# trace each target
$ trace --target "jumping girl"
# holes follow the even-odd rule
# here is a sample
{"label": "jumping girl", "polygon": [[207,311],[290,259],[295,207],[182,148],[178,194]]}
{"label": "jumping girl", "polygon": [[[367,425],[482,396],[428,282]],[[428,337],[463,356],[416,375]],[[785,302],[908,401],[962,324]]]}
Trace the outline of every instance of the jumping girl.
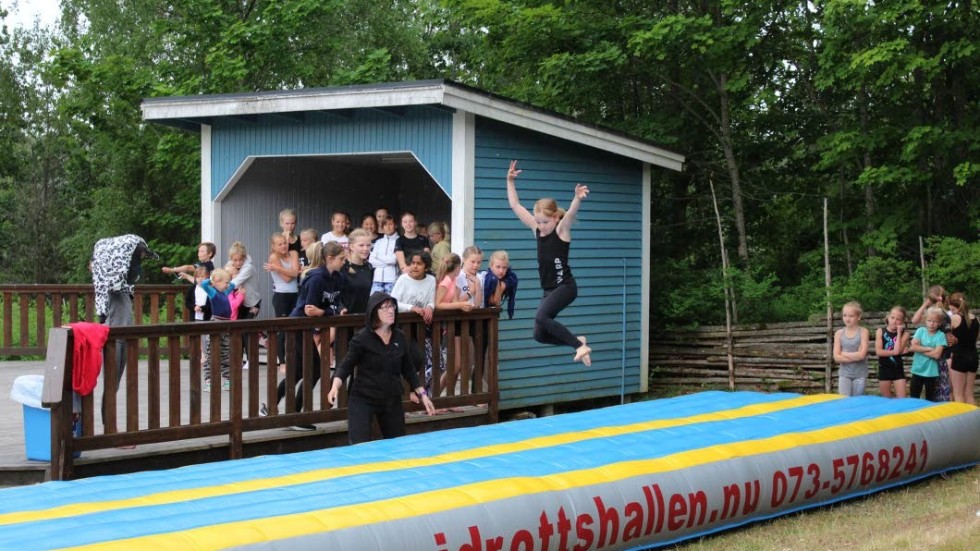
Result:
{"label": "jumping girl", "polygon": [[542,198],[535,203],[532,215],[519,201],[515,180],[522,171],[517,169],[517,161],[511,161],[507,176],[508,203],[519,219],[534,232],[537,243],[538,269],[543,297],[535,315],[534,340],[545,344],[566,345],[575,349],[574,361],[581,361],[587,366],[591,365],[591,348],[586,345],[586,338],[582,336],[576,337],[563,325],[555,320],[556,316],[577,298],[577,287],[568,262],[572,226],[581,203],[590,193],[586,185],[576,184],[574,197],[567,211],[558,207],[553,198]]}

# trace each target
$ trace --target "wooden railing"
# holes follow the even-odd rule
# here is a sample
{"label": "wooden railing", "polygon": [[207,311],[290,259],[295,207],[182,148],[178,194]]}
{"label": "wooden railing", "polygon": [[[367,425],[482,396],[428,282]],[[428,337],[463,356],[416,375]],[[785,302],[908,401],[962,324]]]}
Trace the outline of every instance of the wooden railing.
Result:
{"label": "wooden railing", "polygon": [[[227,439],[226,459],[244,458],[247,432],[347,420],[345,391],[336,410],[327,403],[330,364],[344,357],[350,337],[364,326],[364,315],[305,319],[283,318],[270,320],[182,323],[111,328],[104,352],[104,371],[100,377],[104,386],[103,415],[92,393],[80,399],[81,436],[73,435],[72,349],[74,336],[70,328],[51,329],[42,402],[52,411],[51,479],[69,479],[75,476],[73,452],[222,436]],[[431,390],[437,408],[467,408],[476,413],[466,419],[470,425],[496,422],[498,411],[497,372],[498,309],[483,309],[465,313],[436,313],[431,328],[433,374],[442,372],[440,348],[446,345],[447,373],[459,372],[459,381],[442,390],[438,376],[433,376]],[[313,375],[314,328],[335,331],[335,347],[322,338],[319,348],[324,377],[315,393],[311,385],[303,385],[303,410],[296,413],[294,393],[286,391],[282,410],[277,409],[276,388],[281,375],[276,367],[277,335],[285,333],[286,389],[294,388],[298,372],[308,382]],[[211,346],[212,386],[209,394],[202,389],[202,353],[195,352],[183,360],[180,342],[190,341],[190,350],[199,351],[204,337],[216,344],[223,334],[230,337],[230,392],[222,393],[219,375],[220,346]],[[399,314],[399,326],[425,352],[426,326],[416,314]],[[125,342],[125,371],[117,392],[116,340]],[[433,430],[441,427],[425,424],[437,418],[419,419],[409,431]],[[406,383],[405,411],[421,409],[410,401]],[[269,416],[259,416],[261,403],[268,404]],[[302,347],[302,365],[296,365],[297,347]],[[267,336],[265,349],[259,348],[261,334]],[[148,350],[145,362],[140,360],[140,348]],[[424,381],[424,363],[419,368],[419,379]],[[269,366],[260,366],[263,356],[269,359]],[[253,368],[242,369],[245,357]],[[103,420],[97,431],[96,418]]]}
{"label": "wooden railing", "polygon": [[[46,336],[51,328],[78,321],[95,321],[95,299],[92,285],[8,285],[0,285],[0,295],[2,299],[2,341],[0,345],[0,356],[25,355],[43,355],[46,350]],[[184,285],[137,285],[133,300],[134,312],[134,321],[137,325],[166,323],[189,320],[189,313],[183,310],[183,297],[188,287]]]}

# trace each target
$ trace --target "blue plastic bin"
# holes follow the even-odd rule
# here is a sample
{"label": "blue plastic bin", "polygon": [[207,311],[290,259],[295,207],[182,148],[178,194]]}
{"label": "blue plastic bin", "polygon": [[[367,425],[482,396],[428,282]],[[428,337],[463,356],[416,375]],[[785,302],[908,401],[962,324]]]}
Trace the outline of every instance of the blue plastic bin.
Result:
{"label": "blue plastic bin", "polygon": [[[51,445],[51,421],[50,410],[23,405],[25,446],[27,459],[41,461],[51,461],[50,451]],[[81,423],[76,422],[73,428],[76,436],[80,436]],[[80,453],[76,452],[73,457],[79,457]]]}

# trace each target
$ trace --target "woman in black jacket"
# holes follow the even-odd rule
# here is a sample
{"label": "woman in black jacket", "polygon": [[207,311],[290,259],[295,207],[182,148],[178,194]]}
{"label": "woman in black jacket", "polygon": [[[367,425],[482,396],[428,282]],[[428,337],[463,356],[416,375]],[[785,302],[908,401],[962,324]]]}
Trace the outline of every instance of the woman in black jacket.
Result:
{"label": "woman in black jacket", "polygon": [[419,383],[417,367],[419,360],[411,351],[409,342],[401,331],[395,327],[397,311],[396,301],[387,293],[375,292],[369,299],[367,307],[366,326],[353,337],[346,356],[336,369],[328,399],[331,404],[336,404],[338,393],[345,380],[351,375],[348,408],[348,431],[351,444],[357,444],[371,440],[371,419],[377,419],[383,438],[394,438],[405,434],[404,411],[402,405],[402,378],[408,381],[412,389],[411,400],[416,403],[421,401],[429,415],[434,415],[435,409],[423,386]]}

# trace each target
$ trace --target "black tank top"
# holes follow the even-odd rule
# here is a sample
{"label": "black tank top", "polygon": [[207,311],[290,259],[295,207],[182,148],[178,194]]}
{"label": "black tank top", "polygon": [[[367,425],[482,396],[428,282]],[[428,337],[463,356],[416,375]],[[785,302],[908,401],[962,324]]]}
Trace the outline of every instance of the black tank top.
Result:
{"label": "black tank top", "polygon": [[568,284],[574,281],[568,259],[570,243],[562,240],[558,235],[557,231],[553,231],[549,235],[542,237],[539,230],[535,229],[537,244],[538,266],[539,276],[542,289],[552,289],[562,284]]}
{"label": "black tank top", "polygon": [[[884,350],[894,350],[898,343],[897,340],[897,332],[892,332],[887,329],[887,327],[882,327],[882,342]],[[888,356],[886,357],[877,357],[879,365],[884,368],[895,367],[904,369],[902,356]]]}

